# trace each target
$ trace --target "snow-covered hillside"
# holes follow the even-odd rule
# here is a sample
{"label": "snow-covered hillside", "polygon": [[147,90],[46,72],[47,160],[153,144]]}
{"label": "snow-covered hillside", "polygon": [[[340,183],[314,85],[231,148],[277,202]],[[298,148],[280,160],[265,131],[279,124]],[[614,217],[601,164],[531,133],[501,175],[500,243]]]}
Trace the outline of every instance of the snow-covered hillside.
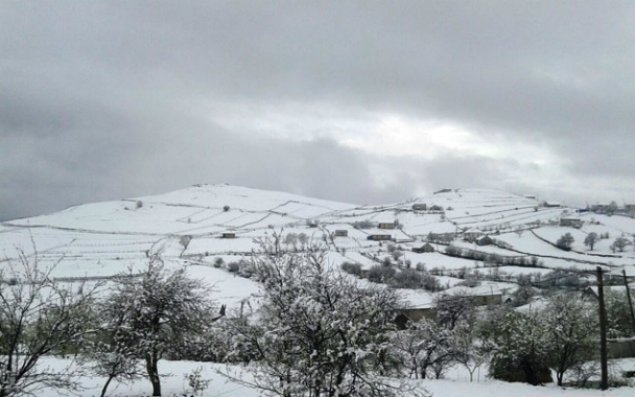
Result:
{"label": "snow-covered hillside", "polygon": [[[39,263],[52,264],[62,258],[52,275],[61,278],[87,278],[106,277],[145,265],[150,255],[159,254],[170,266],[188,266],[188,271],[214,285],[221,302],[235,305],[258,290],[258,283],[229,271],[227,264],[249,258],[261,251],[257,240],[278,233],[302,238],[327,246],[329,264],[338,270],[343,262],[357,263],[366,270],[391,255],[403,265],[434,270],[444,288],[451,287],[461,281],[456,273],[477,269],[482,273],[495,271],[499,278],[485,288],[490,291],[512,292],[516,276],[523,274],[545,274],[553,269],[572,268],[589,271],[599,265],[617,274],[623,269],[635,276],[635,255],[632,244],[623,252],[611,252],[609,243],[619,236],[625,236],[630,242],[635,231],[635,219],[614,215],[578,214],[575,209],[542,204],[538,199],[499,191],[476,189],[452,189],[394,204],[366,206],[315,199],[292,194],[225,185],[198,185],[189,188],[160,195],[81,205],[52,214],[4,222],[0,226],[0,257],[5,261],[16,257],[16,249],[22,249],[32,256],[37,249]],[[424,306],[431,303],[434,294],[423,291],[403,291],[413,305]],[[564,251],[554,246],[559,237],[569,231],[575,238],[571,251]],[[592,253],[582,242],[590,231],[610,237],[598,241]],[[524,265],[492,263],[492,258],[526,258]],[[582,219],[582,228],[560,226],[561,218]],[[449,244],[470,254],[449,256],[446,251]],[[427,242],[436,252],[412,252]],[[480,245],[475,242],[486,236],[494,240]],[[372,236],[383,236],[391,241],[374,241]]]}

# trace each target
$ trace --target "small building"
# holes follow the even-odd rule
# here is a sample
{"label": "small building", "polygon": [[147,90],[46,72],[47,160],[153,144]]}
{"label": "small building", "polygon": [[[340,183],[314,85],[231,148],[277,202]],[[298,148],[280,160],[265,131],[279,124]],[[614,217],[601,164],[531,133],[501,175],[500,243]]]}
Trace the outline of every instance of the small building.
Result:
{"label": "small building", "polygon": [[494,241],[493,240],[491,237],[486,235],[476,239],[475,243],[480,246],[483,246],[492,245]]}
{"label": "small building", "polygon": [[583,226],[584,222],[582,219],[576,218],[561,218],[560,221],[560,226],[563,227],[571,227],[579,229]]}
{"label": "small building", "polygon": [[348,230],[342,229],[337,229],[339,230],[335,230],[334,235],[336,237],[348,237]]}
{"label": "small building", "polygon": [[392,240],[392,236],[388,234],[370,234],[372,235],[368,235],[367,240],[378,241],[388,241]]}
{"label": "small building", "polygon": [[412,209],[415,211],[426,211],[427,209],[427,204],[425,203],[416,203],[412,205]]}
{"label": "small building", "polygon": [[430,253],[435,252],[435,248],[429,243],[427,243],[422,246],[413,248],[412,251],[416,253]]}
{"label": "small building", "polygon": [[463,233],[463,236],[464,240],[468,241],[473,242],[482,237],[483,237],[484,233],[481,231],[477,229],[469,229]]}
{"label": "small building", "polygon": [[558,202],[550,201],[543,201],[542,204],[543,207],[548,208],[558,208],[562,207],[562,204]]}
{"label": "small building", "polygon": [[381,229],[388,230],[395,229],[396,225],[396,223],[394,222],[382,222],[378,224],[378,228]]}
{"label": "small building", "polygon": [[235,239],[236,237],[236,233],[232,232],[225,232],[221,234],[221,238],[226,239]]}

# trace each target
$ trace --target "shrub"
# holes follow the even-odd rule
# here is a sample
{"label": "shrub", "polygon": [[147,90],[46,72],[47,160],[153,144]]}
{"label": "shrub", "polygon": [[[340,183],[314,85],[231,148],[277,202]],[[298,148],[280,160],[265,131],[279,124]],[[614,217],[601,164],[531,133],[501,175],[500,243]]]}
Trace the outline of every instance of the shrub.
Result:
{"label": "shrub", "polygon": [[204,379],[202,376],[202,367],[198,367],[191,372],[185,375],[184,377],[187,382],[190,389],[193,395],[203,395],[203,393],[208,387],[211,380],[209,379]]}
{"label": "shrub", "polygon": [[232,273],[238,273],[239,269],[240,271],[240,266],[238,262],[229,262],[227,266],[227,270]]}
{"label": "shrub", "polygon": [[422,276],[422,288],[426,290],[431,292],[435,292],[440,291],[444,289],[441,285],[438,279],[433,275],[429,273],[425,272]]}
{"label": "shrub", "polygon": [[395,261],[399,261],[400,258],[404,255],[402,251],[398,250],[396,250],[392,252],[392,257],[394,260]]}
{"label": "shrub", "polygon": [[255,271],[254,265],[249,261],[242,259],[239,262],[239,275],[246,278],[250,278],[254,275]]}
{"label": "shrub", "polygon": [[556,245],[557,247],[566,251],[572,250],[571,249],[572,245],[574,241],[574,237],[569,233],[566,233],[563,235],[557,240]]}
{"label": "shrub", "polygon": [[495,379],[503,380],[509,382],[523,382],[535,385],[549,383],[553,381],[549,368],[544,363],[536,362],[537,366],[529,375],[522,365],[516,361],[508,362],[504,359],[494,358],[491,362],[489,371],[491,376]]}
{"label": "shrub", "polygon": [[454,256],[458,257],[462,255],[462,249],[458,247],[451,245],[450,245],[446,247],[445,251],[447,255]]}
{"label": "shrub", "polygon": [[545,275],[542,285],[547,288],[562,288],[579,290],[588,286],[588,281],[580,276],[575,270],[567,270],[557,269]]}
{"label": "shrub", "polygon": [[462,286],[470,288],[473,288],[481,284],[477,277],[471,276],[473,275],[468,275],[464,280],[458,283],[457,282],[457,286]]}
{"label": "shrub", "polygon": [[538,315],[528,315],[511,311],[505,314],[494,331],[492,338],[494,352],[490,366],[490,375],[496,379],[512,382],[524,382],[534,385],[552,382],[551,372],[547,364],[548,355],[545,324],[539,320]]}
{"label": "shrub", "polygon": [[398,288],[419,288],[423,286],[423,277],[422,273],[416,271],[411,269],[405,269],[393,275],[390,281],[391,286]]}
{"label": "shrub", "polygon": [[367,277],[369,281],[376,283],[386,283],[392,279],[396,272],[395,269],[390,266],[374,265],[369,270]]}
{"label": "shrub", "polygon": [[232,355],[249,356],[256,350],[259,359],[249,367],[252,374],[245,383],[269,395],[288,396],[324,396],[335,395],[355,397],[391,397],[406,394],[377,374],[376,368],[381,368],[386,360],[388,338],[394,329],[395,312],[399,305],[398,296],[388,288],[362,287],[354,280],[326,270],[322,257],[282,255],[274,258],[270,256],[255,259],[256,269],[265,273],[258,321],[243,321],[227,322],[232,336],[230,343]]}
{"label": "shrub", "polygon": [[[511,295],[511,305],[515,307],[521,306],[529,303],[532,297],[536,295],[536,290],[528,284],[520,285],[518,289],[514,291]],[[520,281],[519,279],[519,284],[521,284]]]}
{"label": "shrub", "polygon": [[216,258],[215,259],[213,265],[215,268],[219,268],[223,266],[224,262],[223,258],[219,257],[218,257]]}
{"label": "shrub", "polygon": [[224,207],[223,205],[223,210],[224,212],[228,212],[230,210],[230,206],[229,205],[225,205]]}
{"label": "shrub", "polygon": [[361,264],[349,262],[345,262],[341,264],[341,268],[344,272],[360,277],[362,274]]}

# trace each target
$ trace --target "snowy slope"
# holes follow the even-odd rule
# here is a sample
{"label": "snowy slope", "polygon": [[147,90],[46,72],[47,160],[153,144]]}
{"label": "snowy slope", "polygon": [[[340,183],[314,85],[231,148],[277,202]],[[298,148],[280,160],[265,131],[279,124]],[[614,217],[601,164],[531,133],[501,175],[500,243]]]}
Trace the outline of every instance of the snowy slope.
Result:
{"label": "snowy slope", "polygon": [[[592,253],[582,243],[589,232],[609,233],[611,237],[635,235],[635,218],[587,214],[580,217],[585,223],[581,229],[558,226],[559,218],[576,213],[573,208],[542,206],[539,200],[496,190],[472,189],[454,189],[393,204],[366,206],[315,199],[292,194],[225,185],[199,185],[164,194],[82,205],[51,214],[0,223],[0,258],[15,258],[17,248],[32,256],[37,249],[39,262],[45,265],[60,262],[52,274],[56,277],[105,277],[144,266],[149,256],[158,253],[172,266],[187,266],[197,276],[213,284],[223,302],[236,305],[259,289],[255,282],[228,272],[227,264],[250,259],[261,250],[258,240],[279,233],[305,238],[312,243],[322,244],[330,251],[327,257],[330,267],[338,269],[343,262],[359,263],[366,270],[390,256],[389,245],[396,245],[403,261],[451,276],[465,269],[476,269],[485,274],[492,265],[479,260],[451,257],[445,254],[446,243],[433,244],[437,253],[413,253],[412,249],[426,243],[429,234],[445,234],[456,247],[504,257],[539,257],[541,266],[534,268],[506,267],[506,276],[511,279],[519,274],[544,273],[550,268],[575,268],[589,271],[599,264],[618,273],[624,268],[628,274],[635,274],[635,254],[631,245],[624,252],[615,254],[609,251],[610,238],[600,241]],[[463,240],[468,234],[487,235],[507,245],[502,247],[480,246]],[[567,232],[575,236],[573,251],[565,252],[554,246],[559,236]],[[395,243],[368,240],[370,235],[388,234]],[[397,223],[395,229],[381,229],[379,223]],[[415,210],[412,205],[426,203],[428,210]],[[222,238],[222,233],[234,233],[236,238]],[[457,279],[445,279],[442,283],[454,285]],[[217,268],[213,264],[220,260],[225,264]],[[344,231],[347,236],[336,236],[336,231]]]}

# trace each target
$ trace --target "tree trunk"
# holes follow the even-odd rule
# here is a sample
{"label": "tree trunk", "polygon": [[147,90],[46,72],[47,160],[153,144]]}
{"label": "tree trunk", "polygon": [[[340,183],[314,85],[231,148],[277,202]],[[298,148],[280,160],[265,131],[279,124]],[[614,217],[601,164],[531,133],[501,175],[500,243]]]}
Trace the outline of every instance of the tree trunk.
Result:
{"label": "tree trunk", "polygon": [[106,394],[107,389],[112,380],[113,380],[114,376],[110,375],[107,380],[103,387],[101,392],[100,397],[104,397]]}
{"label": "tree trunk", "polygon": [[564,372],[558,372],[556,373],[557,381],[557,385],[562,387],[563,379]]}
{"label": "tree trunk", "polygon": [[149,379],[152,385],[153,391],[152,395],[153,397],[157,396],[161,396],[161,389],[160,380],[158,372],[157,361],[157,357],[148,355],[146,358],[146,367]]}

